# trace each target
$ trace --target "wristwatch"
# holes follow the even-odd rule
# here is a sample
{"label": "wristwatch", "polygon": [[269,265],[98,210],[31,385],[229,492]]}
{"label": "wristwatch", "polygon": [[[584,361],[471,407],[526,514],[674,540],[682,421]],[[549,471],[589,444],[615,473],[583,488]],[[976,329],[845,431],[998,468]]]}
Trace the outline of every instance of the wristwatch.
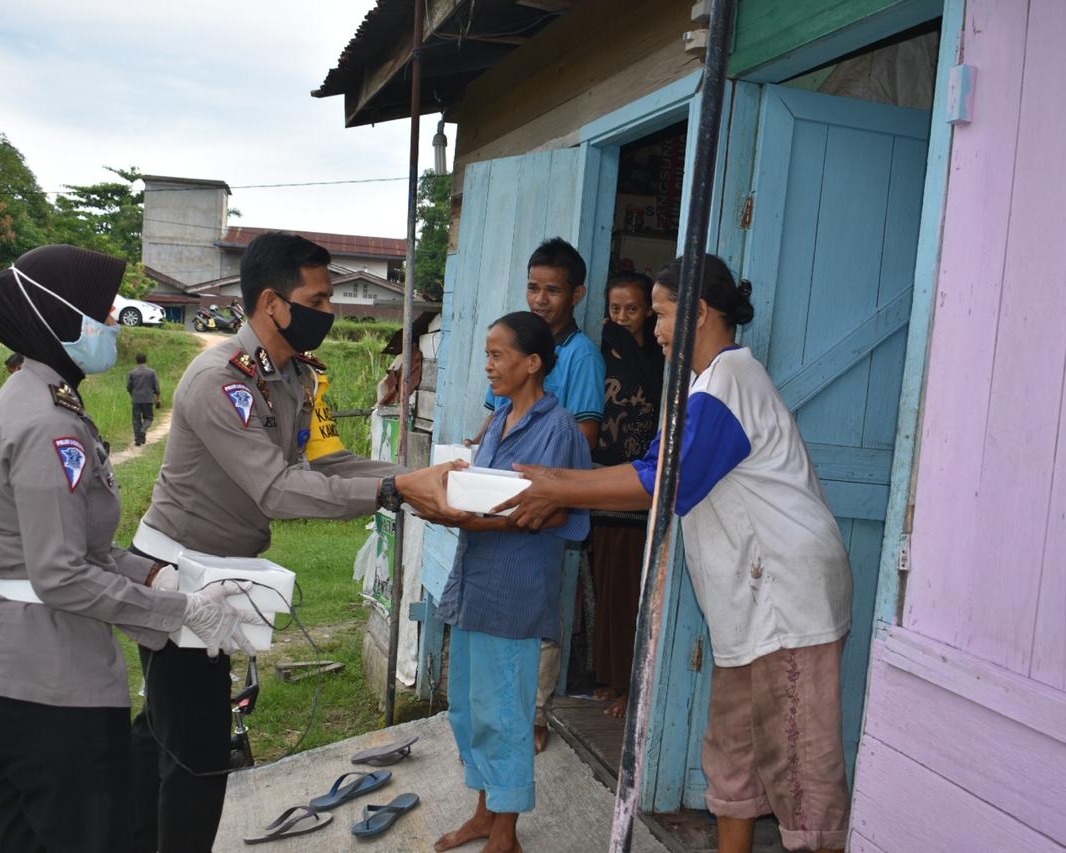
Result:
{"label": "wristwatch", "polygon": [[390,476],[382,479],[377,500],[378,507],[394,512],[399,511],[404,499],[402,494],[396,486],[395,477]]}

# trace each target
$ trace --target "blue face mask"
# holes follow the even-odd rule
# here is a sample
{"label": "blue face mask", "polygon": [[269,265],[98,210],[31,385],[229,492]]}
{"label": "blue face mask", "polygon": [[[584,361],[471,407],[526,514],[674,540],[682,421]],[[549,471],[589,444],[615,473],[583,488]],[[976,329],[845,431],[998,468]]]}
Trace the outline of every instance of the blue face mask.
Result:
{"label": "blue face mask", "polygon": [[[119,328],[102,323],[89,316],[61,297],[12,266],[16,281],[23,295],[41,321],[64,349],[69,358],[86,374],[102,373],[112,368],[117,360],[117,343]],[[62,341],[41,314],[34,303],[29,298],[23,285],[24,280],[47,293],[82,316],[80,337],[73,342]]]}

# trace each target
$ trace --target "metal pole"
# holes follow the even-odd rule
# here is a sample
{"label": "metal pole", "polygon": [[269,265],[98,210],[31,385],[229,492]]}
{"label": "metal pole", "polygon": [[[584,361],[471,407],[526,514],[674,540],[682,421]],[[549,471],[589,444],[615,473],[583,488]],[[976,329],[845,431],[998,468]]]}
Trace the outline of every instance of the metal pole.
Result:
{"label": "metal pole", "polygon": [[706,248],[727,62],[727,46],[732,30],[734,0],[714,0],[710,19],[690,205],[684,244],[673,349],[669,371],[654,502],[649,523],[652,532],[644,553],[643,580],[629,702],[609,850],[629,853],[638,803],[660,626],[662,617],[665,580],[671,562],[676,520],[674,510],[694,339]]}
{"label": "metal pole", "polygon": [[[413,360],[412,341],[418,172],[419,127],[421,111],[421,49],[423,38],[424,0],[415,0],[411,61],[411,113],[407,226],[407,244],[403,304],[402,367],[398,449],[401,465],[408,465],[408,430],[410,418],[410,379]],[[394,723],[395,705],[395,689],[404,574],[403,563],[404,514],[402,510],[397,513],[395,521],[395,555],[394,560],[386,691],[385,725],[390,727]]]}

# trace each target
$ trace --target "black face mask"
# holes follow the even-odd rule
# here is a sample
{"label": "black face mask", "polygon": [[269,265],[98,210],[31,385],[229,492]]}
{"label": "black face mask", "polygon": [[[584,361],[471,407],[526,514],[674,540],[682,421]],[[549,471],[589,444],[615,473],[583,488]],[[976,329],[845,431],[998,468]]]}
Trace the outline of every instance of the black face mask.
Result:
{"label": "black face mask", "polygon": [[271,318],[279,333],[296,352],[303,353],[317,349],[330,331],[335,318],[332,313],[317,310],[292,302],[280,294],[276,295],[290,306],[290,324],[283,329],[272,316]]}

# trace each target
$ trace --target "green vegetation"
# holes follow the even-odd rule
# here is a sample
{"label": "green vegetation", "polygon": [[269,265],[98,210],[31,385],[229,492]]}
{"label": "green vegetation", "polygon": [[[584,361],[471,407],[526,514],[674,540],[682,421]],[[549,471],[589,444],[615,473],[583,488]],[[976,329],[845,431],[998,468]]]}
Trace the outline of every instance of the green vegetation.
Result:
{"label": "green vegetation", "polygon": [[452,175],[448,174],[438,174],[428,169],[419,180],[417,194],[417,214],[419,233],[415,251],[415,288],[430,300],[438,301],[442,299],[451,212]]}
{"label": "green vegetation", "polygon": [[47,242],[52,208],[32,172],[26,164],[21,152],[10,143],[5,135],[0,134],[0,266],[5,268],[26,251]]}
{"label": "green vegetation", "polygon": [[[394,332],[400,328],[398,324],[356,322],[346,318],[338,318],[328,340],[317,350],[317,355],[329,366],[330,387],[329,400],[335,412],[370,409],[375,403],[377,382],[384,376],[394,356],[382,354],[382,350]],[[369,417],[365,416],[338,417],[338,431],[346,447],[361,455],[367,455],[370,449],[369,434]]]}
{"label": "green vegetation", "polygon": [[137,168],[119,169],[103,167],[120,179],[92,185],[70,186],[51,205],[19,150],[0,132],[0,266],[6,267],[26,251],[50,243],[68,243],[126,259],[129,263],[120,292],[130,298],[141,298],[155,285],[145,274],[141,262],[141,231],[143,219],[143,189],[135,191],[133,186],[143,177]]}

